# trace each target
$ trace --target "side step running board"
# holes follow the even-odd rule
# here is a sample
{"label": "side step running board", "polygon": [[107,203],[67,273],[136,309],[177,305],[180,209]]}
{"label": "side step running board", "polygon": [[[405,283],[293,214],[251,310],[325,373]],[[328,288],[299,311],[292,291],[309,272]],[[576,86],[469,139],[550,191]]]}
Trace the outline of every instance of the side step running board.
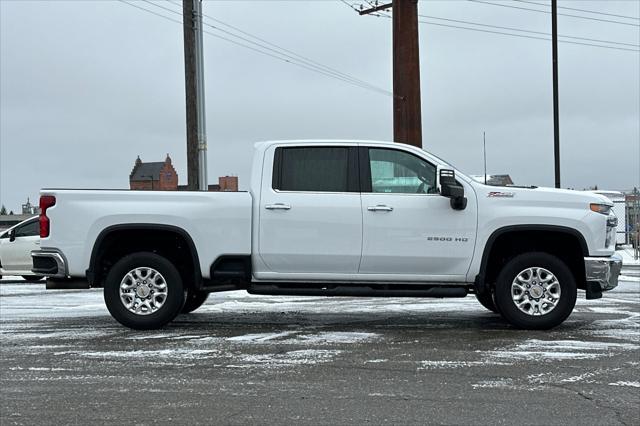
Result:
{"label": "side step running board", "polygon": [[250,294],[267,295],[320,296],[378,297],[433,297],[437,298],[454,297],[465,297],[468,293],[467,287],[461,286],[427,285],[414,284],[410,285],[394,284],[355,284],[347,283],[330,285],[313,283],[252,283],[247,290]]}

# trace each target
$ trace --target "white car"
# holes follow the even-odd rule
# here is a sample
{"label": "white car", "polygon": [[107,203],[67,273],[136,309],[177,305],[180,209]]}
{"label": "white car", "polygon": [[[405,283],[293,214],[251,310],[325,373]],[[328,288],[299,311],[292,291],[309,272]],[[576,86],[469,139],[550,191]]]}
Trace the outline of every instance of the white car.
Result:
{"label": "white car", "polygon": [[40,249],[39,224],[38,217],[33,217],[18,224],[0,234],[0,279],[3,276],[13,276],[18,275],[27,280],[39,280],[44,277],[40,275],[34,275],[31,271],[32,266],[31,251]]}

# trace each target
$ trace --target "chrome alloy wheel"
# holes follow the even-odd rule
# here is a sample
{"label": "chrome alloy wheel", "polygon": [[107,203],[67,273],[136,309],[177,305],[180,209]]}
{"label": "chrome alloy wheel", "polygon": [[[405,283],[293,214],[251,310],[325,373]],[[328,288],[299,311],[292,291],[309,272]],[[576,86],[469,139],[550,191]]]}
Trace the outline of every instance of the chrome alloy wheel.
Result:
{"label": "chrome alloy wheel", "polygon": [[131,312],[137,315],[149,315],[159,310],[164,304],[167,299],[168,290],[166,281],[160,272],[150,267],[138,267],[128,272],[121,281],[119,288],[120,299],[124,306]]}
{"label": "chrome alloy wheel", "polygon": [[561,295],[561,291],[560,284],[555,275],[548,270],[541,267],[530,267],[520,272],[513,281],[511,287],[512,300],[519,310],[529,315],[536,316],[541,316],[549,313],[556,307]]}

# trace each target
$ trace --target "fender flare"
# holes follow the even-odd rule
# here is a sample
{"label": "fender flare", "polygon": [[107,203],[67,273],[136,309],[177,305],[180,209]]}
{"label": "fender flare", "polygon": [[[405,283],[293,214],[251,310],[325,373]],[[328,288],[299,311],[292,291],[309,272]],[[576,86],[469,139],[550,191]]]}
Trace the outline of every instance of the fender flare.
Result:
{"label": "fender flare", "polygon": [[489,256],[493,248],[495,241],[502,235],[513,232],[532,231],[547,231],[567,234],[577,238],[584,256],[589,256],[588,246],[584,237],[578,230],[569,227],[556,225],[511,225],[499,228],[490,235],[485,245],[481,260],[480,270],[475,279],[474,286],[477,292],[481,294],[488,290],[485,280],[487,268],[489,260]]}
{"label": "fender flare", "polygon": [[177,226],[160,224],[146,223],[134,223],[130,224],[120,224],[108,226],[99,233],[93,245],[89,265],[86,274],[87,280],[92,287],[96,278],[96,265],[101,247],[105,239],[112,233],[120,231],[145,230],[157,230],[171,232],[178,234],[186,241],[189,248],[193,264],[195,278],[197,283],[202,282],[202,272],[200,266],[197,250],[192,238],[187,231]]}

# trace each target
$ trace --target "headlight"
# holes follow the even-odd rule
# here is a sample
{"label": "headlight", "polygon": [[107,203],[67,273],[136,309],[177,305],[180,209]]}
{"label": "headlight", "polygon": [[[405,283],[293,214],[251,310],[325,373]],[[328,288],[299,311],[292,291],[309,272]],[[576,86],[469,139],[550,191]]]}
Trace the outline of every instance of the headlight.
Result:
{"label": "headlight", "polygon": [[594,203],[590,203],[590,209],[591,211],[606,215],[610,215],[609,214],[612,208],[610,205]]}

